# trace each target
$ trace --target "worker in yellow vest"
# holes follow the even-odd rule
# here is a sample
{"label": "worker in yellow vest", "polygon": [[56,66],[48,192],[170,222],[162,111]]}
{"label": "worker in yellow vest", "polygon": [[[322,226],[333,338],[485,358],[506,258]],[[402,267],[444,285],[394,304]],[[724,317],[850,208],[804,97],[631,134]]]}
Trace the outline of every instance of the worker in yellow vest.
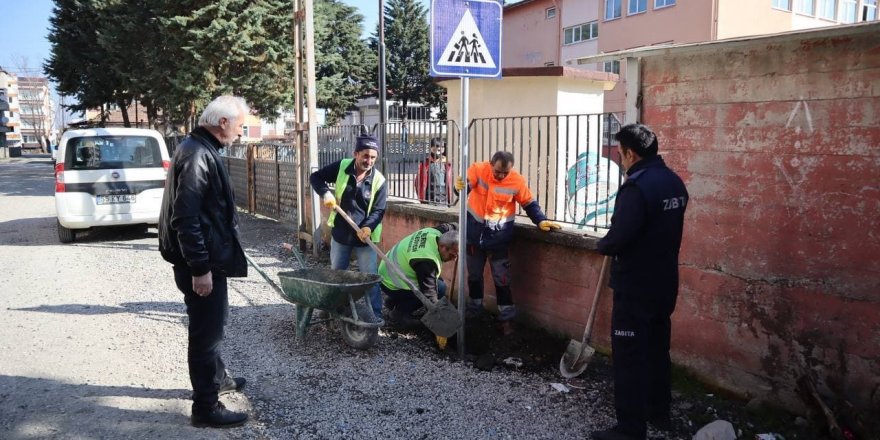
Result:
{"label": "worker in yellow vest", "polygon": [[[310,177],[310,183],[315,193],[322,197],[323,205],[331,210],[327,223],[331,228],[330,256],[332,269],[341,270],[348,269],[351,256],[354,253],[358,261],[359,270],[364,273],[377,273],[377,254],[366,243],[368,239],[378,243],[381,236],[382,222],[386,206],[387,194],[386,178],[374,166],[379,154],[378,140],[370,135],[361,135],[357,139],[353,158],[347,158],[330,164],[312,173]],[[376,317],[381,317],[382,301],[380,287],[376,286],[368,292],[369,301]],[[345,211],[360,228],[357,232],[344,220],[336,221],[336,213],[334,209],[337,204]],[[331,191],[328,183],[335,183],[335,188]]]}
{"label": "worker in yellow vest", "polygon": [[[458,257],[458,233],[456,224],[447,223],[419,230],[405,237],[388,252],[389,259],[395,263],[403,274],[428,300],[435,302],[444,297],[446,292],[446,285],[440,277],[443,262],[450,261]],[[420,300],[415,296],[407,282],[399,277],[398,272],[388,268],[384,260],[379,265],[379,273],[382,277],[381,284],[382,291],[387,295],[386,307],[391,310],[387,319],[391,325],[414,325],[419,320],[412,314],[422,305]]]}

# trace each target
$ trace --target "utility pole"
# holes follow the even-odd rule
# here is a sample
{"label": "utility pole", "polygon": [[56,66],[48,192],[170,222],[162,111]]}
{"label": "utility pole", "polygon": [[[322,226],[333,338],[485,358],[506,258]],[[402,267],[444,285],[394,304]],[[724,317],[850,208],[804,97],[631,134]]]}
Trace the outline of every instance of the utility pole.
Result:
{"label": "utility pole", "polygon": [[378,134],[378,140],[383,152],[383,158],[385,157],[384,150],[384,143],[385,125],[387,121],[386,88],[386,60],[385,49],[384,26],[384,0],[379,0],[379,35],[378,54],[379,60],[378,83],[379,105],[380,115],[379,113],[380,128]]}
{"label": "utility pole", "polygon": [[[308,176],[319,167],[317,139],[317,126],[314,27],[314,0],[294,0],[295,96],[296,137],[298,168],[300,190],[297,205],[298,222],[300,223],[300,230],[311,236],[313,255],[317,256],[321,242],[320,223],[321,217],[319,198],[312,192],[304,190],[308,186]],[[311,218],[305,219],[306,205],[307,201],[311,201]],[[306,106],[307,116],[303,114]]]}

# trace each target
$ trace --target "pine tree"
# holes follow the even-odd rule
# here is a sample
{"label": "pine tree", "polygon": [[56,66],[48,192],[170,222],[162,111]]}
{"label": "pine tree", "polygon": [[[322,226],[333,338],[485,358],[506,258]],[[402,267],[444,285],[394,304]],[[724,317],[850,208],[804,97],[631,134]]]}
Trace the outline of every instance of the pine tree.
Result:
{"label": "pine tree", "polygon": [[370,91],[369,80],[376,62],[376,55],[369,50],[366,42],[360,38],[362,28],[363,16],[356,9],[337,0],[317,0],[315,4],[315,41],[317,92],[317,106],[327,109],[327,121],[334,122],[344,116],[345,112],[354,106],[358,99]]}
{"label": "pine tree", "polygon": [[[386,66],[386,82],[390,98],[401,102],[403,120],[407,117],[407,106],[411,101],[426,104],[437,104],[440,100],[440,89],[429,76],[430,56],[429,26],[427,20],[427,9],[417,0],[389,0],[385,7],[385,38],[387,59]],[[373,47],[379,46],[375,36],[372,42]]]}

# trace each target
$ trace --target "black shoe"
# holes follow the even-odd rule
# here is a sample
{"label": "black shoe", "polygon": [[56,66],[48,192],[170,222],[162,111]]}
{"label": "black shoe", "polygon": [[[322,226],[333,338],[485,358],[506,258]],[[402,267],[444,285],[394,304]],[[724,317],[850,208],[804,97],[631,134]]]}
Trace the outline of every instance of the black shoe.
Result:
{"label": "black shoe", "polygon": [[240,426],[244,424],[248,418],[247,414],[228,410],[222,403],[218,402],[213,405],[207,407],[197,404],[193,404],[192,409],[191,424],[196,427],[205,427],[226,428]]}
{"label": "black shoe", "polygon": [[218,395],[223,395],[234,392],[238,392],[242,390],[245,386],[246,382],[246,378],[238,377],[234,378],[227,376],[226,381],[218,390]]}
{"label": "black shoe", "polygon": [[616,428],[600,431],[593,431],[591,434],[591,438],[594,440],[644,440],[645,436],[637,437],[639,436],[633,436],[620,431]]}

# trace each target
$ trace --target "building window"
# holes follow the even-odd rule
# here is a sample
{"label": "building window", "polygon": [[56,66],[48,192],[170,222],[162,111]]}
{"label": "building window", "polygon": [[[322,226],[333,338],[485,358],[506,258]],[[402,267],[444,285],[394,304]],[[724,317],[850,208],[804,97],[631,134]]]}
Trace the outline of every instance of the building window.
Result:
{"label": "building window", "polygon": [[604,19],[609,20],[621,17],[621,12],[622,8],[621,4],[622,0],[605,0],[605,10]]}
{"label": "building window", "polygon": [[581,24],[564,29],[564,45],[569,45],[596,38],[598,37],[598,22],[593,22]]}
{"label": "building window", "polygon": [[556,17],[556,8],[554,7],[550,7],[552,8],[547,8],[545,11],[545,18],[548,19],[552,19]]}
{"label": "building window", "polygon": [[788,0],[772,0],[772,7],[778,9],[787,10],[785,11],[790,11],[790,1]]}
{"label": "building window", "polygon": [[796,7],[796,12],[807,15],[814,15],[813,4],[813,0],[797,0]]}
{"label": "building window", "polygon": [[628,0],[628,15],[638,14],[647,11],[647,0]]}
{"label": "building window", "polygon": [[877,19],[877,0],[864,0],[863,6],[862,21],[872,21]]}
{"label": "building window", "polygon": [[605,72],[617,74],[619,75],[620,71],[620,61],[618,60],[613,60],[615,61],[610,61],[604,62],[603,67],[603,71]]}
{"label": "building window", "polygon": [[243,126],[242,131],[243,129],[243,133],[242,137],[247,138],[249,137],[249,126]]}
{"label": "building window", "polygon": [[841,21],[845,23],[855,23],[857,16],[857,0],[843,0],[843,8],[842,12]]}
{"label": "building window", "polygon": [[655,0],[654,7],[654,9],[658,9],[661,8],[675,5],[676,1],[674,0]]}
{"label": "building window", "polygon": [[836,15],[837,4],[836,0],[818,0],[818,16],[825,19],[834,20]]}

